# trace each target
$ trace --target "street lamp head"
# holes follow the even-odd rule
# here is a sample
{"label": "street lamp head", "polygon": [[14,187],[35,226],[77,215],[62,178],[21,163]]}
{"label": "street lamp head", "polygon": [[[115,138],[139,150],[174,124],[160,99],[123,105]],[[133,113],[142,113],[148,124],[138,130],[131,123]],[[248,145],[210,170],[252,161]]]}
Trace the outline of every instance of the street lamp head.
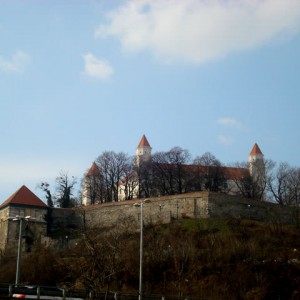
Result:
{"label": "street lamp head", "polygon": [[144,199],[143,201],[134,203],[133,206],[137,207],[141,207],[144,203],[149,203],[152,201],[149,199]]}

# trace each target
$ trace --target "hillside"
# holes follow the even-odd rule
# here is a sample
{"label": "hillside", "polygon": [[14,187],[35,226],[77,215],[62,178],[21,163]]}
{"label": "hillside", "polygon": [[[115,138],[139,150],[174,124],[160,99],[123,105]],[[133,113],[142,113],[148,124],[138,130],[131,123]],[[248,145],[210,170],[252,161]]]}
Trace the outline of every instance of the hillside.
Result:
{"label": "hillside", "polygon": [[[200,220],[186,219],[166,225],[147,226],[144,230],[144,294],[169,295],[185,298],[190,297],[214,299],[300,299],[300,230],[294,227],[283,226],[279,223],[265,223],[231,218],[226,220],[216,219],[205,219]],[[57,285],[91,289],[95,291],[118,290],[124,293],[136,293],[138,289],[139,259],[139,233],[130,231],[130,220],[125,220],[112,228],[104,230],[97,229],[89,230],[80,233],[81,238],[75,247],[67,247],[61,252],[52,252],[46,249],[39,249],[34,252],[24,255],[23,266],[23,282],[45,285]],[[2,260],[0,268],[0,282],[14,282],[15,270],[14,259],[8,256]]]}

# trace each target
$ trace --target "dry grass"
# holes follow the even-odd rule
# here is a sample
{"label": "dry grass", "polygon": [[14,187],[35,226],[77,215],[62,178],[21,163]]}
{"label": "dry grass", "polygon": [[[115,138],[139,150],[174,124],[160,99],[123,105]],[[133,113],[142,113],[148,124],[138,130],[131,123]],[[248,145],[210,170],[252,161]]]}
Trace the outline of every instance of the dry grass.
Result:
{"label": "dry grass", "polygon": [[[170,224],[144,228],[144,286],[146,294],[174,295],[184,298],[189,297],[200,297],[210,299],[300,299],[300,233],[299,229],[274,223],[270,224],[232,218],[226,220],[216,219],[198,220],[186,219]],[[46,249],[38,249],[32,253],[24,255],[23,272],[23,281],[34,284],[63,285],[91,288],[103,291],[107,289],[114,290],[120,290],[124,293],[137,291],[138,287],[139,261],[139,234],[116,235],[102,234],[100,230],[98,236],[92,235],[92,244],[84,240],[77,247],[61,253],[54,253]],[[0,282],[14,281],[15,267],[14,260],[6,258],[1,261],[0,270]],[[99,262],[104,267],[90,267],[95,262]]]}

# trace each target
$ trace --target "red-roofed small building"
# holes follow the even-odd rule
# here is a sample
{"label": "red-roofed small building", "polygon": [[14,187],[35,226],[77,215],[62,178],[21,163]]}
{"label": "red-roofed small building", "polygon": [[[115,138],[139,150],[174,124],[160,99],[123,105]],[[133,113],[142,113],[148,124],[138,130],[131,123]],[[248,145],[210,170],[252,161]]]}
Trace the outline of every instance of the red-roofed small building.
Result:
{"label": "red-roofed small building", "polygon": [[31,218],[27,218],[28,221],[25,227],[25,237],[28,248],[31,245],[42,235],[46,235],[47,225],[45,219],[47,213],[48,207],[45,203],[24,185],[19,189],[5,201],[0,205],[0,250],[4,250],[7,245],[11,244],[15,245],[18,236],[17,233],[19,229],[18,222],[12,221],[16,216],[23,217],[30,216]]}

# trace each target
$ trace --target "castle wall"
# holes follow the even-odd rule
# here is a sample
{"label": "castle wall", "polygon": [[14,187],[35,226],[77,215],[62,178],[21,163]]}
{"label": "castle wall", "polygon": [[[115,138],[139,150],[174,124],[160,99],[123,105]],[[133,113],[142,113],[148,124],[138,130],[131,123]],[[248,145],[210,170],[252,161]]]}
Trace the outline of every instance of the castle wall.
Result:
{"label": "castle wall", "polygon": [[75,231],[81,228],[82,226],[82,214],[81,210],[77,209],[57,208],[49,208],[48,215],[47,220],[48,218],[48,227],[49,225],[48,231],[50,234],[55,234],[58,232],[65,232],[74,230]]}
{"label": "castle wall", "polygon": [[[151,224],[160,223],[164,224],[169,223],[173,220],[185,218],[224,218],[233,217],[257,220],[271,222],[280,222],[284,224],[296,224],[295,215],[292,208],[282,207],[277,204],[265,202],[228,195],[220,193],[204,192],[195,192],[186,194],[167,196],[148,199],[152,202],[143,204],[143,219],[145,224]],[[133,205],[140,202],[136,199],[122,202],[110,203],[88,206],[81,211],[87,225],[93,227],[110,227],[125,218],[130,218],[135,221],[138,226],[140,218],[140,208]]]}
{"label": "castle wall", "polygon": [[[166,224],[178,219],[189,218],[226,218],[233,217],[273,222],[279,222],[283,224],[295,224],[295,216],[292,208],[285,208],[275,204],[218,193],[204,192],[196,192],[185,194],[168,196],[153,198],[149,198],[150,202],[143,202],[143,216],[144,224]],[[141,207],[134,206],[137,203],[141,203],[143,199],[139,200],[135,199],[121,202],[112,202],[108,203],[91,205],[80,208],[69,209],[53,208],[49,209],[50,213],[47,218],[49,225],[47,238],[40,230],[41,241],[44,245],[58,249],[71,246],[80,236],[80,230],[86,226],[86,228],[96,228],[100,230],[105,230],[119,224],[126,226],[130,226],[134,231],[140,227]],[[5,227],[8,222],[0,224],[0,229],[4,228],[2,231],[4,240],[8,237],[16,241],[17,226],[18,222],[9,221],[10,232],[5,237]],[[6,215],[7,211],[2,210],[0,213]]]}
{"label": "castle wall", "polygon": [[[173,219],[192,218],[208,218],[208,192],[196,193],[150,198],[149,197],[150,203],[143,203],[143,219],[145,224],[151,224],[159,223],[163,224],[170,223]],[[134,205],[135,203],[139,203],[144,200],[138,200],[129,200],[122,202],[115,202],[103,204],[88,206],[81,210],[83,211],[86,224],[92,227],[100,226],[107,227],[112,226],[124,218],[130,218],[136,222],[140,221],[141,208]]]}
{"label": "castle wall", "polygon": [[0,255],[5,249],[7,241],[8,227],[8,223],[7,219],[9,215],[9,207],[3,208],[5,209],[0,210],[0,248]]}
{"label": "castle wall", "polygon": [[260,221],[271,222],[279,222],[285,224],[296,224],[296,219],[295,210],[291,207],[283,207],[277,204],[273,203],[260,201],[258,200],[245,198],[223,194],[215,193],[210,193],[209,198],[209,213],[210,217],[238,217]]}

